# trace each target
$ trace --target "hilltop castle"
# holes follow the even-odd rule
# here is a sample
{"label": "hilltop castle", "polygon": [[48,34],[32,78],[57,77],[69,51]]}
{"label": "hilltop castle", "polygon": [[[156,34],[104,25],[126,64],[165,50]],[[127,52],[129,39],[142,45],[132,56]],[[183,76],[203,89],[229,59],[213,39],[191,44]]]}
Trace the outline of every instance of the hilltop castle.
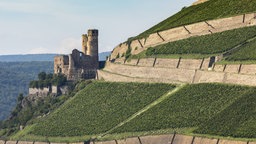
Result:
{"label": "hilltop castle", "polygon": [[90,29],[92,30],[88,30],[88,34],[83,34],[82,37],[82,52],[76,49],[75,48],[72,52],[72,53],[73,54],[56,56],[54,59],[54,73],[56,74],[61,73],[67,76],[67,79],[72,81],[76,81],[80,79],[91,79],[96,77],[97,70],[99,65],[98,52],[98,30],[94,29]]}

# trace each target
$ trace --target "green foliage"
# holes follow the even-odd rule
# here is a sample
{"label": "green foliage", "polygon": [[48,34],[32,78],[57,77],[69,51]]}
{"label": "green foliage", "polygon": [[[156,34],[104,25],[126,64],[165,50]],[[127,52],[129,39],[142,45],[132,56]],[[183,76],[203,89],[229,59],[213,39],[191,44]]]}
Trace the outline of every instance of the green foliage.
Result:
{"label": "green foliage", "polygon": [[32,88],[41,88],[41,89],[45,87],[48,87],[52,85],[59,86],[64,86],[67,81],[67,79],[65,75],[61,74],[54,74],[54,75],[50,73],[51,74],[47,74],[44,72],[42,72],[38,74],[38,79],[40,80],[35,80],[30,82],[29,87]]}
{"label": "green foliage", "polygon": [[147,49],[146,54],[146,56],[157,55],[161,55],[182,54],[215,54],[224,52],[229,50],[251,38],[255,36],[256,32],[256,26],[251,26],[253,27],[248,27],[232,30],[227,31],[203,36],[193,37],[186,39],[172,42],[156,46],[156,47],[151,48]]}
{"label": "green foliage", "polygon": [[52,114],[47,118],[36,125],[34,129],[31,133],[36,135],[47,136],[60,136],[64,137],[69,136],[77,136],[97,134],[103,133],[115,126],[126,119],[133,114],[158,98],[164,94],[168,91],[174,88],[175,86],[167,84],[126,83],[96,82],[91,84],[84,89],[78,93],[71,100],[67,102],[60,108]]}
{"label": "green foliage", "polygon": [[130,45],[129,45],[127,50],[125,54],[125,59],[128,59],[131,55],[131,53],[132,49]]}
{"label": "green foliage", "polygon": [[113,133],[128,132],[138,132],[156,130],[172,128],[183,128],[196,127],[200,125],[204,122],[209,120],[215,117],[218,113],[222,111],[236,101],[245,93],[251,89],[248,87],[219,84],[197,84],[186,86],[170,97],[166,100],[152,108],[136,118],[115,130]]}
{"label": "green foliage", "polygon": [[203,21],[210,20],[238,15],[242,14],[247,13],[255,12],[256,2],[255,0],[211,0],[209,1],[198,5],[187,7],[189,8],[184,8],[179,12],[163,21],[142,33],[136,37],[132,39],[137,39],[141,38],[146,37],[150,34],[176,27],[190,24]]}
{"label": "green foliage", "polygon": [[120,58],[120,54],[118,53],[116,57],[116,59]]}
{"label": "green foliage", "polygon": [[36,79],[39,72],[44,71],[48,73],[53,71],[53,62],[0,62],[0,68],[1,66],[0,73],[0,120],[6,119],[11,112],[11,110],[15,107],[16,103],[16,99],[19,94],[22,93],[25,95],[29,94],[28,93],[29,85],[30,81]]}
{"label": "green foliage", "polygon": [[236,51],[232,53],[230,54],[232,55],[227,56],[225,59],[225,60],[230,61],[241,61],[256,60],[256,40],[254,40],[246,44],[241,47]]}

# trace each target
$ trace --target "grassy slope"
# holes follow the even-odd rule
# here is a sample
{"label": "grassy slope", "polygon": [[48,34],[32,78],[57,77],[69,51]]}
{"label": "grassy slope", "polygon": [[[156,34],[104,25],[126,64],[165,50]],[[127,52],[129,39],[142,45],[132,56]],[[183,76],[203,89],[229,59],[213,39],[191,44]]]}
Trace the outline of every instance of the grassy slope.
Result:
{"label": "grassy slope", "polygon": [[181,11],[156,25],[146,31],[135,37],[133,38],[136,39],[146,37],[150,34],[159,31],[161,31],[180,26],[194,23],[202,21],[209,20],[226,17],[242,14],[246,13],[255,12],[256,2],[256,0],[210,0],[210,1],[197,5],[182,9]]}
{"label": "grassy slope", "polygon": [[169,91],[175,87],[168,84],[152,84],[130,83],[107,83],[97,82],[90,85],[76,95],[73,99],[66,103],[58,110],[43,121],[35,126],[32,132],[34,135],[49,136],[78,136],[98,134],[103,133],[115,126],[126,119],[133,114],[158,98]]}

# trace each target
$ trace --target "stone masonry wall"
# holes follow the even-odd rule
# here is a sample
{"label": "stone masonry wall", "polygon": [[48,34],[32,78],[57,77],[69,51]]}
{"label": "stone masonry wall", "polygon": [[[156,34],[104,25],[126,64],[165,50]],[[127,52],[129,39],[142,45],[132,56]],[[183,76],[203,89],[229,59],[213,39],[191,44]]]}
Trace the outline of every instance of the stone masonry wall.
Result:
{"label": "stone masonry wall", "polygon": [[[238,28],[240,28],[248,26],[256,25],[256,13],[249,13],[251,14],[246,14],[225,18],[213,20],[205,21],[193,24],[178,27],[152,34],[147,38],[146,38],[139,40],[135,40],[131,42],[132,54],[137,54],[145,50],[149,47],[154,47],[154,46],[170,42],[188,38],[192,36],[199,36],[204,35],[221,32]],[[111,59],[115,59],[118,53],[119,53],[120,57],[123,53],[125,53],[128,47],[128,45],[124,43],[114,48],[114,49],[111,55]]]}
{"label": "stone masonry wall", "polygon": [[[94,141],[88,142],[90,144],[255,144],[255,142],[245,141],[226,140],[224,139],[215,139],[199,137],[182,135],[178,134],[166,134],[164,135],[144,136],[135,137],[118,140],[104,141]],[[20,141],[1,141],[0,139],[0,144],[70,144],[68,143],[60,143],[44,142],[40,142]],[[87,143],[87,142],[81,142],[79,143],[71,143],[74,144],[87,144]]]}
{"label": "stone masonry wall", "polygon": [[148,59],[133,60],[132,64],[117,64],[108,62],[104,70],[105,71],[98,71],[99,77],[107,81],[130,82],[149,82],[172,83],[224,83],[245,85],[252,86],[256,86],[256,65],[215,65],[212,70],[208,70],[209,59],[194,60],[182,59],[157,59],[151,58]]}

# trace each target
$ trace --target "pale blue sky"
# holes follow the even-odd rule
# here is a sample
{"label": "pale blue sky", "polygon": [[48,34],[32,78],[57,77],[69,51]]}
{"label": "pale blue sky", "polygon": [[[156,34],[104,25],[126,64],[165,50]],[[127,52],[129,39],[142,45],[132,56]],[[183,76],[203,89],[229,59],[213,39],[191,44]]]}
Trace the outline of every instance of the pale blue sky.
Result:
{"label": "pale blue sky", "polygon": [[87,32],[87,29],[95,28],[99,30],[99,52],[111,51],[115,46],[124,41],[129,37],[134,36],[140,33],[163,20],[175,13],[179,11],[182,7],[191,5],[196,0],[181,0],[177,1],[165,0],[128,0],[124,1],[118,0],[0,0],[0,55],[13,54],[49,53],[69,53],[74,48],[81,49],[81,35]]}

